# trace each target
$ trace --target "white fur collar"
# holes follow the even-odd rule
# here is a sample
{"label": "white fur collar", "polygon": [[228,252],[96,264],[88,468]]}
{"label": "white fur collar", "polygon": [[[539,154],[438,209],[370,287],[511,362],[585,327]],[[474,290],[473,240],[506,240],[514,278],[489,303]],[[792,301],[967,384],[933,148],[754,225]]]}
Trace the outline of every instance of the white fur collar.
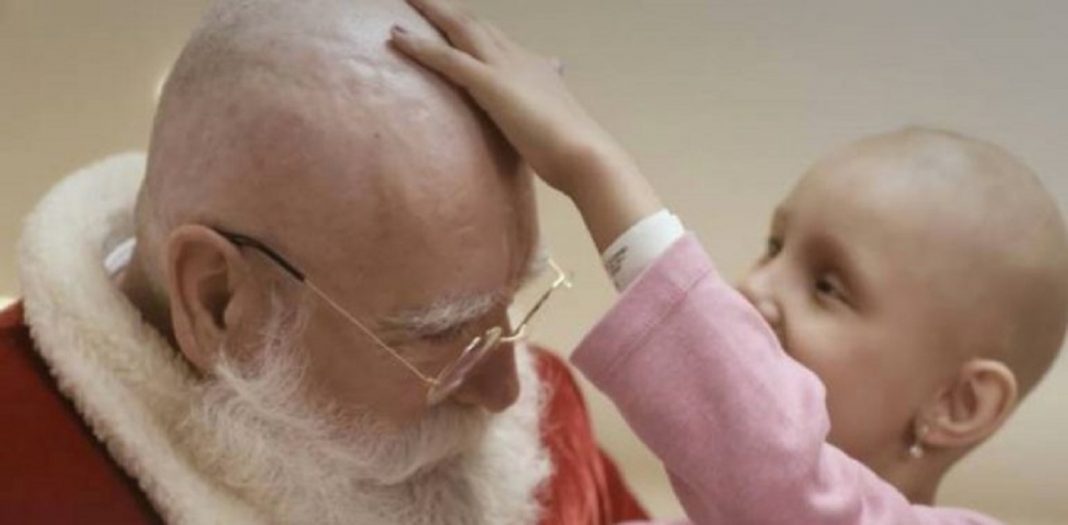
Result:
{"label": "white fur collar", "polygon": [[[34,339],[61,391],[67,396],[120,465],[135,478],[161,515],[170,523],[227,524],[265,523],[271,520],[202,473],[187,456],[196,451],[184,450],[169,434],[175,415],[185,413],[194,379],[187,368],[157,331],[142,321],[139,312],[113,284],[102,262],[111,250],[133,234],[132,207],[146,167],[143,154],[128,154],[113,157],[80,171],[58,184],[41,202],[28,219],[19,248],[19,264],[26,319]],[[530,448],[532,456],[545,456],[538,439],[537,381],[529,356],[524,353],[519,363],[527,375],[523,389],[526,400],[505,414],[513,441],[519,434],[519,449]],[[526,481],[531,499],[534,486],[548,475],[548,465],[542,460],[543,468]]]}
{"label": "white fur collar", "polygon": [[157,331],[142,322],[140,314],[112,282],[102,261],[116,245],[133,234],[132,208],[146,165],[142,154],[115,156],[78,172],[56,186],[28,217],[19,249],[19,267],[27,324],[60,389],[67,395],[111,454],[138,482],[167,522],[179,523],[264,523],[254,510],[202,476],[166,434],[174,423],[163,420],[170,414],[180,414],[186,402],[181,393],[191,390],[192,377]]}

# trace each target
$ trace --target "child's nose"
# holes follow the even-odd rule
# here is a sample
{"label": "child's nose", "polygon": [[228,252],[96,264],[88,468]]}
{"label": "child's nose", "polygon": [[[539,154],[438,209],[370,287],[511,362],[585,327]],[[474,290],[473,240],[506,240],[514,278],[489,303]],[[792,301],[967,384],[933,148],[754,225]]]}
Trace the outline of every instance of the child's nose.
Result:
{"label": "child's nose", "polygon": [[770,273],[765,271],[755,270],[748,274],[737,288],[742,295],[748,300],[766,321],[777,333],[781,329],[783,318],[781,308],[773,292]]}

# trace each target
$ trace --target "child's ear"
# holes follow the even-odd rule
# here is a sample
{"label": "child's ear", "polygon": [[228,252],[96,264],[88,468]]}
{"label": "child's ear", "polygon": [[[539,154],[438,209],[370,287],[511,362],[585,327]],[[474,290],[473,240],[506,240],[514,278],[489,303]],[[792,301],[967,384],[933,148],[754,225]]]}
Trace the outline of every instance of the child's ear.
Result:
{"label": "child's ear", "polygon": [[921,438],[923,446],[928,449],[968,449],[978,445],[998,430],[1016,406],[1018,399],[1018,389],[1015,373],[1001,361],[977,358],[968,361],[961,366],[957,374],[930,403],[921,417],[926,430]]}

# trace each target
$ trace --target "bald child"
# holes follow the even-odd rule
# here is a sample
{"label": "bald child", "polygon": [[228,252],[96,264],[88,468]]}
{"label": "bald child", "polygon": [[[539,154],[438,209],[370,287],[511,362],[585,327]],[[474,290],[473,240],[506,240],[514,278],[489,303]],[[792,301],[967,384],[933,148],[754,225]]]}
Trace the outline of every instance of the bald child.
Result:
{"label": "bald child", "polygon": [[628,154],[581,109],[549,62],[527,51],[450,0],[410,0],[452,42],[448,47],[395,28],[393,46],[462,86],[479,102],[542,179],[574,200],[623,295],[574,352],[573,362],[614,401],[636,433],[663,461],[689,518],[697,523],[911,524],[996,523],[972,511],[935,506],[938,485],[951,467],[998,430],[1049,369],[1063,343],[1068,317],[1068,237],[1057,205],[1034,174],[1021,161],[994,145],[947,131],[912,128],[863,139],[828,155],[807,172],[773,215],[767,250],[737,288],[721,279],[701,246],[663,206]]}

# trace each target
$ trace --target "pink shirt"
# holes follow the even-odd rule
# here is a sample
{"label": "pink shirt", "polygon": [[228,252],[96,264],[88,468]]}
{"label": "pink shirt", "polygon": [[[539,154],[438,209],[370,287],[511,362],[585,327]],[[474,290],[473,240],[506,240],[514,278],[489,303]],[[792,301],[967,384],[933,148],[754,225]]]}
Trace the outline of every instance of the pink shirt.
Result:
{"label": "pink shirt", "polygon": [[698,241],[691,234],[677,241],[626,289],[618,302],[581,343],[572,358],[573,363],[614,402],[636,434],[664,463],[675,491],[689,518],[697,524],[997,524],[995,520],[967,510],[912,505],[901,493],[862,464],[826,442],[830,423],[822,383],[813,373],[787,355],[759,313],[718,274]]}

